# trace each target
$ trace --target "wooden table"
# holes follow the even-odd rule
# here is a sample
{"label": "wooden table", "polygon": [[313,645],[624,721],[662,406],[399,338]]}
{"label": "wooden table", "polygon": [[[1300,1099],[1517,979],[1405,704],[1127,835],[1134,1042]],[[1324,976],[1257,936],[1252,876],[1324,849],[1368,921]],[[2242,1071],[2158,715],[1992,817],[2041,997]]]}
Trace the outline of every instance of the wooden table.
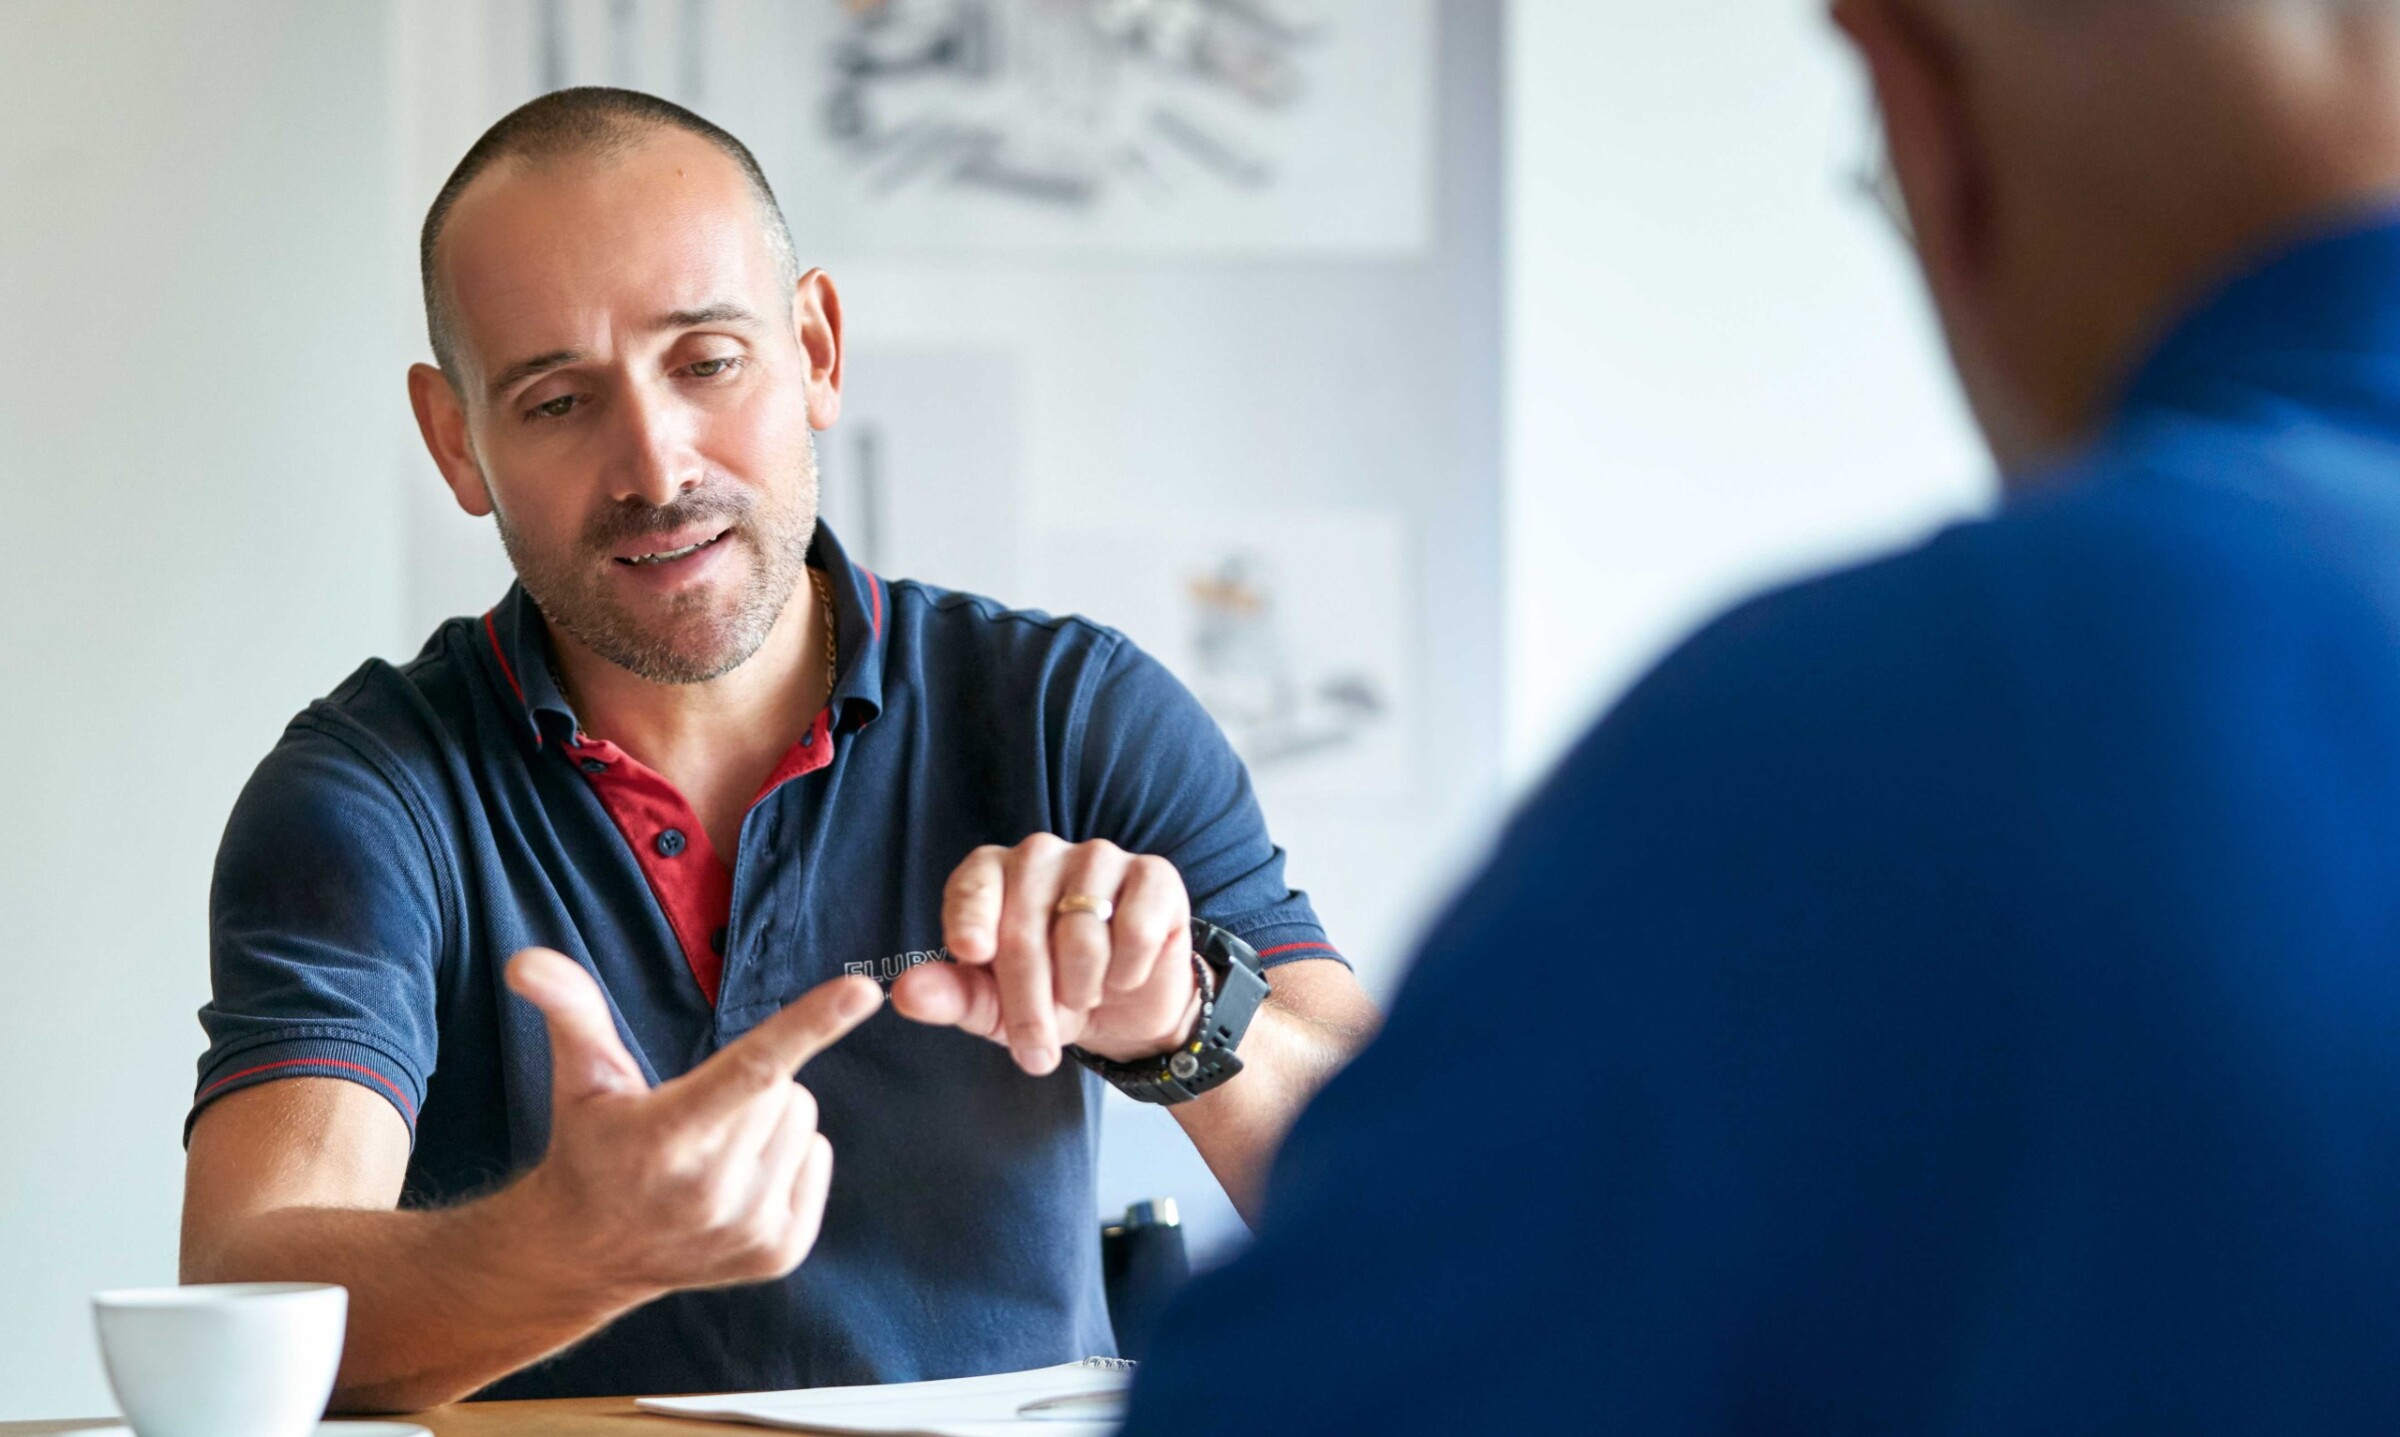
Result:
{"label": "wooden table", "polygon": [[[391,1419],[419,1424],[439,1437],[654,1437],[706,1433],[714,1437],[737,1437],[744,1431],[764,1433],[765,1429],[747,1429],[725,1424],[654,1416],[637,1411],[632,1398],[577,1399],[456,1404]],[[0,1422],[0,1437],[50,1437],[121,1424],[121,1419],[104,1418],[29,1422]]]}

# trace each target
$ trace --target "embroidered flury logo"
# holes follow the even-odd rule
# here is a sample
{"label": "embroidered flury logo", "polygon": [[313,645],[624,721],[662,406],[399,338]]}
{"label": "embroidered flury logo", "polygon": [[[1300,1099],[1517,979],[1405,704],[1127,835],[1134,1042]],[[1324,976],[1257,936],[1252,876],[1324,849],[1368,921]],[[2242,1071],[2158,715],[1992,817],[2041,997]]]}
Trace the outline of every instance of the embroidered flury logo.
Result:
{"label": "embroidered flury logo", "polygon": [[844,975],[871,978],[887,990],[902,975],[921,964],[954,961],[945,946],[927,950],[910,950],[867,961],[850,962],[844,965]]}

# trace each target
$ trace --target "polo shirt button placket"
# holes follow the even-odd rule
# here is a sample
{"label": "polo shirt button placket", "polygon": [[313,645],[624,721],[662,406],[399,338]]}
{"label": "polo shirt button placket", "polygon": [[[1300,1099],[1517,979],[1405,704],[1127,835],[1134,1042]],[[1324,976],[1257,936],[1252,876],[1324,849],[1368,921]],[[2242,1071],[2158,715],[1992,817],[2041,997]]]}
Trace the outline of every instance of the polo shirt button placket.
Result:
{"label": "polo shirt button placket", "polygon": [[687,843],[686,837],[680,829],[668,828],[659,833],[654,840],[655,851],[662,857],[672,859],[684,851]]}

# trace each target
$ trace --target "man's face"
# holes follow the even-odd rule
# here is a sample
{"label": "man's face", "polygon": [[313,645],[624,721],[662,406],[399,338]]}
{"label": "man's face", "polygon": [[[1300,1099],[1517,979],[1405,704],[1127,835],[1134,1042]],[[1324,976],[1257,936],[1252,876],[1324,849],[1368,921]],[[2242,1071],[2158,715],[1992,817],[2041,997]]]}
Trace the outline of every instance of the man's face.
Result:
{"label": "man's face", "polygon": [[452,210],[437,255],[455,319],[463,455],[446,459],[433,421],[427,433],[463,506],[492,513],[520,579],[551,623],[600,656],[657,683],[703,682],[741,665],[762,645],[799,584],[818,509],[812,426],[832,422],[839,319],[821,275],[788,289],[740,168],[702,139],[669,129],[612,158],[529,168],[507,161],[473,182]]}

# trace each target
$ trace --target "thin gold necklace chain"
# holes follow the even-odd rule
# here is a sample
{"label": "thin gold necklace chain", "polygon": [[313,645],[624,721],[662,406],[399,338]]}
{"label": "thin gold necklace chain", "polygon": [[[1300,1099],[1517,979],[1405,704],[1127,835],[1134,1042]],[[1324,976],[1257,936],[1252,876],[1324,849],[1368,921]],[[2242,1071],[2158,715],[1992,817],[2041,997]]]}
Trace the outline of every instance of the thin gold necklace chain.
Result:
{"label": "thin gold necklace chain", "polygon": [[[837,652],[837,626],[829,583],[821,570],[810,565],[806,570],[822,614],[824,634],[826,705],[829,707],[838,677]],[[563,664],[558,666],[557,678],[562,694],[575,716],[578,738],[595,738],[582,724],[583,707],[573,690]]]}
{"label": "thin gold necklace chain", "polygon": [[807,570],[821,610],[824,628],[826,706],[830,706],[838,677],[836,620],[829,582],[823,571],[812,566]]}

